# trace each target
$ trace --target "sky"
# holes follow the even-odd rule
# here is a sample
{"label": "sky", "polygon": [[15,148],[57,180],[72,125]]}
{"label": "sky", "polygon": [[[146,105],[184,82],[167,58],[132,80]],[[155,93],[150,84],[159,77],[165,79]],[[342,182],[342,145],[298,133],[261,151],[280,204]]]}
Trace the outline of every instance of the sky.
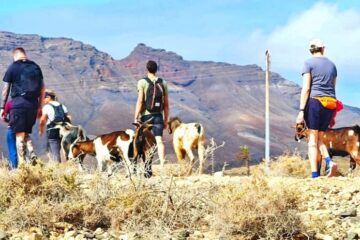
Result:
{"label": "sky", "polygon": [[31,1],[21,0],[0,0],[0,30],[17,33],[36,34],[46,37],[67,37],[90,44],[118,59],[126,57],[139,42],[155,48],[160,48],[175,52],[187,60],[199,60],[225,62],[242,65],[255,64],[265,68],[265,50],[269,50],[271,54],[271,70],[278,73],[287,79],[302,85],[301,71],[303,63],[310,55],[308,51],[308,42],[313,38],[321,38],[326,45],[325,55],[335,63],[338,71],[337,90],[337,98],[349,105],[360,107],[360,46],[360,1],[340,0],[317,1],[309,0],[274,0],[270,1],[256,0],[115,0],[35,0]]}

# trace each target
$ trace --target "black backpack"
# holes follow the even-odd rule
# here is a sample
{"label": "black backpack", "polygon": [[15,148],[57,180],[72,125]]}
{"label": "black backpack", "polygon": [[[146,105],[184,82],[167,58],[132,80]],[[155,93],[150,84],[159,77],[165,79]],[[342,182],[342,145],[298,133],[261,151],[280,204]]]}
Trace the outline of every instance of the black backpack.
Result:
{"label": "black backpack", "polygon": [[145,109],[151,113],[158,113],[162,112],[164,104],[164,100],[165,90],[163,85],[163,81],[160,77],[154,82],[152,81],[148,78],[143,78],[148,82],[149,86],[146,93],[145,105]]}
{"label": "black backpack", "polygon": [[35,99],[39,97],[41,93],[41,91],[43,79],[42,73],[40,68],[38,65],[31,61],[26,61],[21,64],[22,71],[21,72],[20,78],[21,84],[21,93],[20,95],[26,98],[33,99]]}
{"label": "black backpack", "polygon": [[47,126],[47,135],[48,139],[59,139],[60,137],[59,133],[59,129],[55,129],[54,127],[58,124],[64,123],[65,122],[69,122],[70,124],[70,120],[67,117],[63,109],[63,107],[61,103],[59,106],[54,106],[53,104],[49,103],[53,108],[54,110],[54,118]]}
{"label": "black backpack", "polygon": [[57,106],[52,105],[54,104],[49,104],[53,107],[54,111],[54,118],[50,123],[49,125],[54,126],[57,124],[67,122],[67,120],[62,104],[61,104]]}

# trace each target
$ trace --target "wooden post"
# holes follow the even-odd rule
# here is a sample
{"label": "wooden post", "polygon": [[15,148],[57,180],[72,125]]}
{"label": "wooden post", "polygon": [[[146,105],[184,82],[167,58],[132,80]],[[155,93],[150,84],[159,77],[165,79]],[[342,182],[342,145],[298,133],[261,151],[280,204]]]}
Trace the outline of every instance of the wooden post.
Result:
{"label": "wooden post", "polygon": [[270,169],[270,123],[270,119],[269,112],[270,114],[269,106],[270,108],[269,101],[269,92],[270,72],[270,53],[267,49],[266,52],[266,61],[265,82],[265,171],[266,175],[269,175]]}

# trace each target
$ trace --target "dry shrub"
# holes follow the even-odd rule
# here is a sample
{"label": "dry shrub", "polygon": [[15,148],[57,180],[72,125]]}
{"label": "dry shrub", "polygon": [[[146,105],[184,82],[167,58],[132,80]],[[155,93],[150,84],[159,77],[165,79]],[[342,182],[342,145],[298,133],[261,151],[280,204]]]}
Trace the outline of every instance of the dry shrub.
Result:
{"label": "dry shrub", "polygon": [[300,199],[300,193],[286,185],[282,184],[275,186],[270,185],[266,178],[257,176],[253,176],[247,184],[243,184],[241,189],[236,185],[230,185],[225,188],[221,189],[215,200],[219,206],[214,215],[213,227],[219,231],[223,231],[224,234],[240,236],[246,239],[289,239],[296,238],[303,230],[302,224],[297,214],[298,206],[298,202]]}
{"label": "dry shrub", "polygon": [[290,153],[279,156],[275,160],[271,161],[270,168],[271,173],[270,171],[271,176],[294,177],[302,178],[306,178],[309,177],[310,171],[310,165],[308,160],[306,160],[298,153],[288,154]]}
{"label": "dry shrub", "polygon": [[[286,177],[305,178],[309,177],[311,171],[309,161],[304,159],[299,153],[296,152],[291,154],[290,153],[286,153],[280,156],[270,160],[270,167],[269,176],[274,177]],[[254,168],[254,174],[260,175],[265,175],[265,163],[263,162]]]}
{"label": "dry shrub", "polygon": [[142,174],[126,178],[123,174],[118,174],[108,177],[106,173],[87,174],[78,172],[76,166],[70,163],[56,165],[25,166],[15,171],[0,170],[0,229],[12,229],[25,230],[33,226],[55,229],[58,222],[69,223],[79,228],[84,227],[92,229],[99,227],[136,233],[144,239],[158,239],[171,238],[177,232],[181,230],[188,231],[196,230],[207,231],[214,231],[230,237],[281,239],[294,236],[301,231],[301,224],[296,216],[298,193],[287,185],[276,186],[269,184],[268,180],[261,177],[254,177],[239,184],[225,182],[227,178],[214,178],[209,176],[182,178],[184,177],[156,177],[145,180]]}
{"label": "dry shrub", "polygon": [[58,222],[64,222],[72,224],[78,227],[86,227],[94,230],[98,227],[120,229],[133,232],[137,232],[142,236],[147,236],[152,239],[168,235],[176,229],[188,229],[200,224],[201,220],[208,211],[207,200],[209,189],[205,189],[189,191],[188,185],[176,186],[176,182],[171,178],[145,179],[141,177],[126,178],[119,174],[109,178],[106,173],[80,174],[72,164],[56,165],[25,166],[15,171],[0,171],[0,215],[1,221],[0,228],[25,230],[33,226],[55,229]]}

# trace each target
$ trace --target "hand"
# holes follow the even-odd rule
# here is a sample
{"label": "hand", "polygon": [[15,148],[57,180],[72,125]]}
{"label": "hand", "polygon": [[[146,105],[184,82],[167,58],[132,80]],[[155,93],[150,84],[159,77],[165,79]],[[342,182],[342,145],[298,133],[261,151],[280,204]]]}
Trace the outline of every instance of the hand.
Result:
{"label": "hand", "polygon": [[298,114],[296,121],[296,123],[302,123],[304,120],[304,111],[300,111]]}
{"label": "hand", "polygon": [[141,123],[140,118],[135,117],[134,119],[134,123],[140,123],[140,121]]}
{"label": "hand", "polygon": [[1,109],[0,111],[0,115],[2,120],[5,120],[5,114],[4,109]]}
{"label": "hand", "polygon": [[42,136],[43,136],[44,132],[44,129],[43,128],[39,128],[39,135]]}
{"label": "hand", "polygon": [[168,122],[166,121],[164,121],[164,129],[167,129],[168,127]]}

